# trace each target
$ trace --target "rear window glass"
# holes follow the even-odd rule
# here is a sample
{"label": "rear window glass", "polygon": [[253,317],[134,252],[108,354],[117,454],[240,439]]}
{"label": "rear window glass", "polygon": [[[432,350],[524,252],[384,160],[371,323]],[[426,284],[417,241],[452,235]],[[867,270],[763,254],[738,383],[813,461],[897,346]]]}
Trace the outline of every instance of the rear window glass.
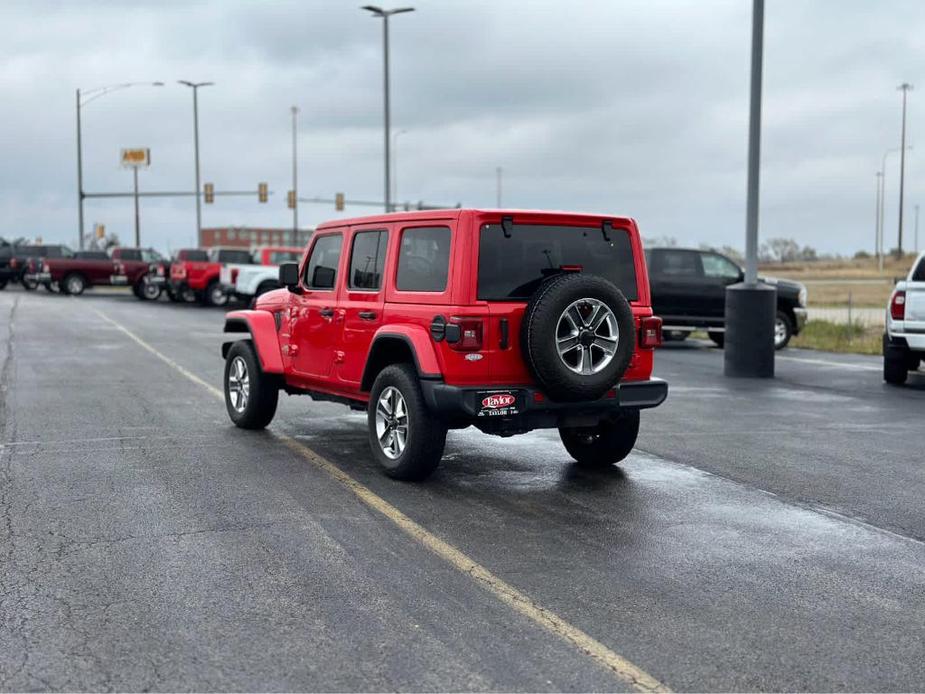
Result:
{"label": "rear window glass", "polygon": [[301,260],[302,251],[285,251],[281,250],[279,251],[270,251],[268,260],[269,264],[277,265],[286,262],[297,262]]}
{"label": "rear window glass", "polygon": [[912,276],[912,281],[920,281],[925,282],[925,256],[919,262]]}
{"label": "rear window glass", "polygon": [[451,239],[451,233],[449,227],[414,227],[403,230],[400,249],[396,283],[396,288],[401,291],[442,292],[446,289],[448,273]]}
{"label": "rear window glass", "polygon": [[630,301],[638,299],[633,253],[629,234],[625,229],[615,228],[609,231],[607,240],[601,228],[514,224],[511,229],[510,239],[505,236],[501,225],[484,225],[481,231],[479,257],[478,298],[482,300],[519,301],[528,299],[545,279],[561,272],[564,266],[580,266],[583,272],[604,277],[614,283]]}
{"label": "rear window glass", "polygon": [[217,254],[217,260],[223,263],[252,264],[252,258],[249,252],[240,250],[220,250]]}

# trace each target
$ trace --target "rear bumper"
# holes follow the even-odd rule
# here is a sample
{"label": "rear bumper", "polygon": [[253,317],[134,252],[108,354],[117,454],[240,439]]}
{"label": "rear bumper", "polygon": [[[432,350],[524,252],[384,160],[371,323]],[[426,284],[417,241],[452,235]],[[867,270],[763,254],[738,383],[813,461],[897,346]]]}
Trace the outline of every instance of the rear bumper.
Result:
{"label": "rear bumper", "polygon": [[[545,398],[539,390],[529,387],[460,387],[449,385],[437,380],[422,380],[421,385],[425,399],[430,409],[448,420],[470,424],[504,423],[515,429],[523,430],[555,427],[565,422],[571,424],[587,422],[591,424],[606,418],[619,415],[621,411],[652,408],[661,404],[667,398],[668,384],[663,380],[655,378],[645,381],[620,383],[611,394],[595,401],[557,402]],[[516,400],[511,406],[492,411],[483,406],[483,399],[492,394],[512,395]]]}
{"label": "rear bumper", "polygon": [[887,338],[889,346],[913,352],[920,352],[925,353],[925,333],[891,333]]}
{"label": "rear bumper", "polygon": [[53,281],[50,273],[39,272],[41,273],[24,273],[22,277],[28,281],[32,281],[40,283]]}

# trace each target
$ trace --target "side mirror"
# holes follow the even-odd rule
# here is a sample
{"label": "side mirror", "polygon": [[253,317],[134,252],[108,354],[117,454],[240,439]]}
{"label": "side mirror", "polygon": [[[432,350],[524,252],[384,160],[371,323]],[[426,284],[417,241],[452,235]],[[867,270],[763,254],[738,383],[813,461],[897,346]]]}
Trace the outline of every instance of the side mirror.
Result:
{"label": "side mirror", "polygon": [[279,282],[281,286],[285,287],[294,293],[299,293],[299,268],[298,263],[292,262],[285,262],[280,264],[279,269]]}

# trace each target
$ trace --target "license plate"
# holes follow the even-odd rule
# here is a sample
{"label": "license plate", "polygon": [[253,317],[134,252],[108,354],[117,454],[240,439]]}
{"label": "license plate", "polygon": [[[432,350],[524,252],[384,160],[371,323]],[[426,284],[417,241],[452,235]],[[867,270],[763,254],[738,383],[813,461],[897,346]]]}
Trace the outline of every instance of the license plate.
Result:
{"label": "license plate", "polygon": [[148,283],[154,285],[162,285],[166,284],[166,278],[162,276],[150,276],[146,279]]}
{"label": "license plate", "polygon": [[519,414],[521,410],[517,391],[505,390],[498,390],[496,391],[481,391],[477,393],[477,404],[478,408],[477,417],[509,416]]}
{"label": "license plate", "polygon": [[110,280],[112,285],[125,285],[129,282],[127,276],[123,275],[111,275]]}

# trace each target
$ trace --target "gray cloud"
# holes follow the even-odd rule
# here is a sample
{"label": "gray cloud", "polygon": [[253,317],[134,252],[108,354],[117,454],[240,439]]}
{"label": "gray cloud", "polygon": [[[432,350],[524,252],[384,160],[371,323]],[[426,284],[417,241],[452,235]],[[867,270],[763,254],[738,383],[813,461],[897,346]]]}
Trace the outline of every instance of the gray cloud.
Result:
{"label": "gray cloud", "polygon": [[[415,13],[394,18],[392,26],[393,125],[403,133],[397,155],[399,199],[494,206],[494,167],[504,166],[504,203],[508,206],[605,211],[636,216],[648,236],[672,235],[683,242],[743,245],[750,6],[749,2],[475,2],[422,0]],[[289,105],[300,105],[300,184],[302,194],[377,199],[382,196],[381,24],[349,2],[196,2],[192,3],[3,3],[0,11],[0,236],[37,235],[73,243],[76,237],[74,89],[126,81],[163,79],[169,86],[121,90],[91,103],[84,111],[86,189],[129,190],[130,176],[116,165],[120,146],[150,145],[154,164],[140,178],[147,190],[193,187],[191,95],[176,79],[216,81],[200,93],[203,178],[222,188],[252,188],[263,179],[277,192],[270,203],[226,198],[204,209],[204,224],[290,224],[284,193],[289,186]],[[761,232],[764,237],[786,235],[826,250],[848,253],[873,243],[874,174],[885,149],[899,145],[899,81],[923,83],[925,3],[818,0],[811,2],[772,2],[767,5]],[[143,201],[143,240],[165,249],[191,243],[195,224],[191,199]],[[129,239],[133,215],[130,200],[89,202],[88,223],[100,221]],[[912,225],[912,205],[925,198],[916,150],[908,161],[907,224]],[[890,158],[888,172],[887,239],[895,235],[898,158]],[[917,92],[911,92],[909,130],[914,142],[925,111]],[[310,225],[335,216],[332,209],[306,204],[300,217]]]}

